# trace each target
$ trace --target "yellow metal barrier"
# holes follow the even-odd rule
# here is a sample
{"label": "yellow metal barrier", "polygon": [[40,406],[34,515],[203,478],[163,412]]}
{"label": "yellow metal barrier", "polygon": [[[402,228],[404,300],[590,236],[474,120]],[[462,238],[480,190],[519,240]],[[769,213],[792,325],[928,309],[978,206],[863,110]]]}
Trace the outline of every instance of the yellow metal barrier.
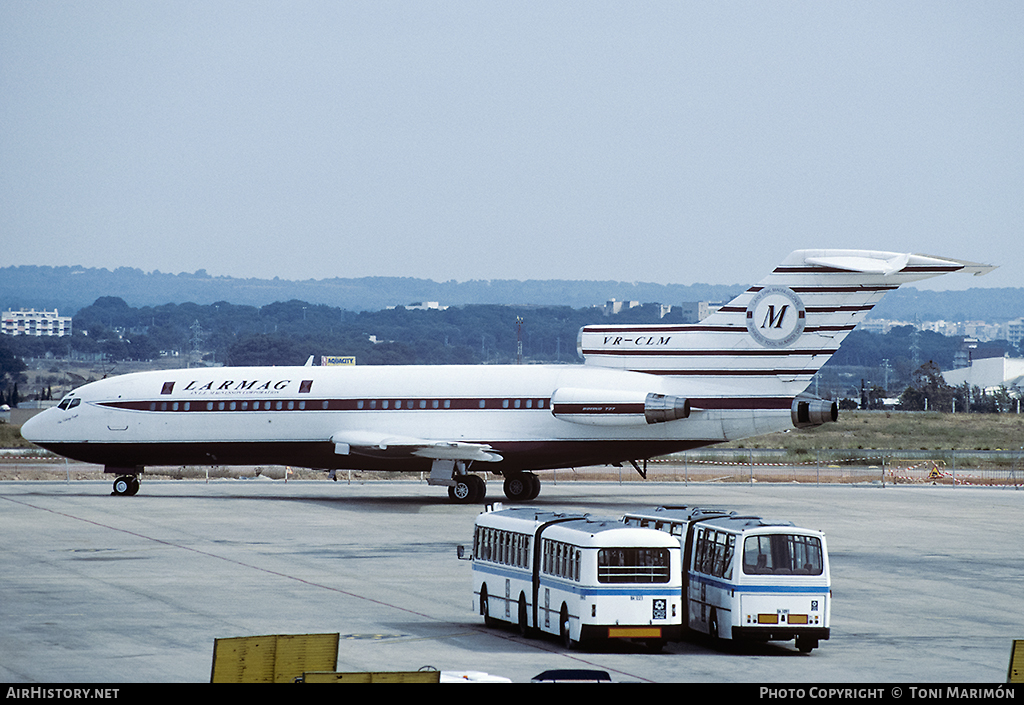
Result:
{"label": "yellow metal barrier", "polygon": [[1011,655],[1008,670],[1007,683],[1024,683],[1024,640],[1014,640],[1011,649]]}
{"label": "yellow metal barrier", "polygon": [[337,666],[339,634],[275,635],[215,639],[211,683],[271,683],[292,682],[306,672],[317,671],[333,671]]}
{"label": "yellow metal barrier", "polygon": [[393,672],[308,672],[303,674],[303,682],[308,683],[440,683],[440,671],[433,671]]}

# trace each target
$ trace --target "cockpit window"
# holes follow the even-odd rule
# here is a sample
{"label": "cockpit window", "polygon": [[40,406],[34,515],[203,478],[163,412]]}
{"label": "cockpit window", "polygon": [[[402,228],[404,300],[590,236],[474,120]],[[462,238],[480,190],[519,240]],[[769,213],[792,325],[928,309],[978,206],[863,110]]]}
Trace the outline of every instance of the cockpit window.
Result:
{"label": "cockpit window", "polygon": [[70,402],[69,407],[67,408],[72,409],[76,407],[81,403],[81,399],[79,398],[73,398]]}
{"label": "cockpit window", "polygon": [[81,403],[81,399],[76,397],[71,398],[66,398],[62,400],[58,406],[62,410],[68,410],[73,408],[77,406]]}

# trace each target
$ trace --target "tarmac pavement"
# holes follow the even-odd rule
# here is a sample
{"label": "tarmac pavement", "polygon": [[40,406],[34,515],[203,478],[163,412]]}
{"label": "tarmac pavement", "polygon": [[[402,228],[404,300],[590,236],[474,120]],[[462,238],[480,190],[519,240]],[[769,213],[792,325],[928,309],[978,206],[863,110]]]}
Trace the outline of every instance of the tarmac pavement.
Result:
{"label": "tarmac pavement", "polygon": [[[724,507],[823,530],[829,541],[833,586],[832,637],[809,654],[798,653],[791,641],[717,652],[699,636],[669,645],[660,655],[623,643],[587,651],[567,651],[552,639],[519,637],[512,629],[487,629],[474,609],[470,562],[456,559],[456,546],[470,546],[474,519],[481,507],[450,504],[443,489],[412,481],[348,482],[259,480],[145,481],[137,497],[110,497],[110,481],[0,482],[0,683],[106,683],[209,682],[215,638],[268,634],[341,633],[338,671],[416,670],[426,665],[447,671],[481,671],[523,682],[548,668],[606,669],[615,681],[783,683],[807,687],[832,683],[1005,683],[1012,639],[1024,639],[1024,489],[774,484],[552,483],[542,476],[543,488],[535,506],[610,515],[668,503]],[[503,500],[499,481],[490,482],[490,501]]]}

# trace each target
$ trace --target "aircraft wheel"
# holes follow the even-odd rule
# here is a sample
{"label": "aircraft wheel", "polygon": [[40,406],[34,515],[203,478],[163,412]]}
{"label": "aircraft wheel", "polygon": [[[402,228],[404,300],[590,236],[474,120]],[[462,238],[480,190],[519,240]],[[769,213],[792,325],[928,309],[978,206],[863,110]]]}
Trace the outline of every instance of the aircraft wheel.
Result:
{"label": "aircraft wheel", "polygon": [[524,477],[528,480],[530,488],[528,496],[525,499],[529,501],[535,499],[539,494],[541,487],[541,481],[534,473],[523,473]]}
{"label": "aircraft wheel", "polygon": [[118,477],[114,482],[112,494],[116,496],[133,496],[139,491],[139,481],[136,476],[126,475]]}
{"label": "aircraft wheel", "polygon": [[524,474],[520,473],[506,475],[503,485],[503,492],[509,500],[516,501],[522,501],[526,499],[529,493],[530,485]]}
{"label": "aircraft wheel", "polygon": [[461,503],[474,503],[482,501],[486,493],[486,484],[479,476],[467,474],[455,477],[455,485],[451,486],[448,491],[450,498],[456,502]]}
{"label": "aircraft wheel", "polygon": [[539,493],[540,489],[540,481],[534,473],[526,472],[514,473],[506,476],[503,485],[503,491],[508,499],[514,501],[529,501],[535,499]]}

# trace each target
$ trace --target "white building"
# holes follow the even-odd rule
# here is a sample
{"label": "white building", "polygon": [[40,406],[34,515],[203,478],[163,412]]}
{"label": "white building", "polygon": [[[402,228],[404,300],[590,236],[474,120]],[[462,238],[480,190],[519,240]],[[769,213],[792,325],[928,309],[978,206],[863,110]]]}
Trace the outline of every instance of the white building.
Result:
{"label": "white building", "polygon": [[639,301],[618,301],[614,298],[609,300],[604,304],[603,311],[604,315],[608,316],[617,314],[624,310],[635,308],[641,305]]}
{"label": "white building", "polygon": [[5,311],[0,322],[0,332],[6,335],[61,336],[70,336],[72,331],[72,317],[58,316],[58,310],[49,311],[45,310],[39,311],[32,309],[21,309],[17,311],[9,310]]}
{"label": "white building", "polygon": [[962,386],[965,382],[971,387],[977,387],[984,390],[991,390],[1004,386],[1010,390],[1016,389],[1024,391],[1024,358],[993,357],[973,361],[970,367],[956,369],[942,373],[946,383],[952,386]]}
{"label": "white building", "polygon": [[1013,344],[1019,346],[1022,340],[1024,340],[1024,318],[1018,318],[1007,323],[1007,330],[1006,339]]}

